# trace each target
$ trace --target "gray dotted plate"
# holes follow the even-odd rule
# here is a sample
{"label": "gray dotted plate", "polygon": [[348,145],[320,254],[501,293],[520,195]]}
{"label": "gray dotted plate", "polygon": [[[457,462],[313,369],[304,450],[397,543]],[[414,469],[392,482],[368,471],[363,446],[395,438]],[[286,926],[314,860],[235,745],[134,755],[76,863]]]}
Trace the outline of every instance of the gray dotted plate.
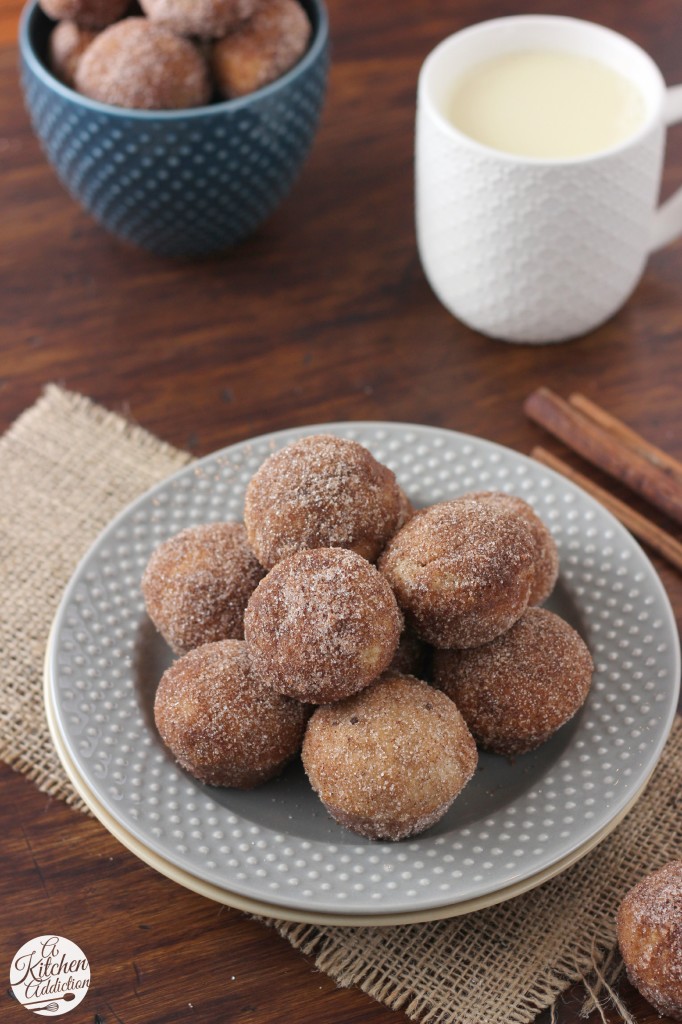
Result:
{"label": "gray dotted plate", "polygon": [[[672,724],[678,696],[680,655],[674,616],[659,578],[637,543],[607,511],[568,481],[526,457],[486,441],[440,429],[392,423],[344,423],[289,430],[232,446],[184,469],[137,500],[110,524],[81,562],[63,597],[54,625],[47,677],[60,735],[85,783],[117,822],[144,845],[197,878],[252,899],[290,908],[337,914],[392,914],[454,904],[500,890],[533,876],[580,847],[618,816],[644,783],[658,759]],[[393,470],[414,504],[420,506],[482,488],[516,493],[531,503],[555,535],[561,558],[560,580],[547,605],[571,622],[589,644],[597,666],[592,690],[584,709],[543,747],[512,762],[484,753],[474,778],[439,824],[415,840],[389,844],[366,841],[332,822],[312,791],[298,762],[280,778],[248,793],[202,786],[181,770],[159,740],[153,721],[154,690],[172,656],[147,619],[140,591],[140,578],[153,547],[187,525],[241,516],[245,485],[267,454],[295,438],[324,431],[359,440]]]}

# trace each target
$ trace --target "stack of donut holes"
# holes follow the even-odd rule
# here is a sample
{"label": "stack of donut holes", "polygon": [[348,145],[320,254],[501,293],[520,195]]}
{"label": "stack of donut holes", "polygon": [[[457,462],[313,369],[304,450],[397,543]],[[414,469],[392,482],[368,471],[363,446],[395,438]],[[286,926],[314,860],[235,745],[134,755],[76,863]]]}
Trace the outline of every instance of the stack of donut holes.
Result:
{"label": "stack of donut holes", "polygon": [[93,100],[126,108],[157,110],[191,108],[248,94],[274,81],[295,65],[307,49],[313,29],[299,0],[139,0],[139,6],[131,0],[39,0],[43,11],[57,22],[50,35],[48,59],[53,73],[65,84]]}
{"label": "stack of donut holes", "polygon": [[161,737],[182,766],[202,782],[245,789],[275,776],[299,751],[312,786],[335,821],[368,838],[398,840],[421,832],[442,818],[477,767],[477,746],[507,756],[522,754],[544,742],[576,713],[587,697],[594,665],[579,635],[557,615],[537,607],[551,592],[558,575],[557,549],[549,530],[521,498],[494,492],[473,493],[414,512],[393,473],[356,441],[322,434],[302,438],[269,455],[250,481],[245,494],[244,523],[215,523],[190,527],[161,544],[152,554],[141,583],[149,616],[179,658],[162,677],[155,700],[155,720]]}

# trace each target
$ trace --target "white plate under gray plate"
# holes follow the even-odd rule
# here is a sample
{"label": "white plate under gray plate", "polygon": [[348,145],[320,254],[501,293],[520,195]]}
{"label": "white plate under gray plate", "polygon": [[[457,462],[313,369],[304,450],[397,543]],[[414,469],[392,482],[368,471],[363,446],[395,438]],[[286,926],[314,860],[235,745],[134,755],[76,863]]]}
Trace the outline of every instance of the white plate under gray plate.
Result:
{"label": "white plate under gray plate", "polygon": [[[658,576],[637,543],[605,509],[569,482],[534,461],[490,442],[440,429],[402,424],[369,422],[319,425],[271,434],[227,448],[184,469],[137,500],[110,524],[77,568],[57,612],[48,660],[48,680],[60,734],[83,780],[110,815],[145,846],[198,879],[271,905],[336,914],[404,913],[473,899],[533,876],[596,836],[633,799],[658,759],[673,721],[679,689],[680,651],[674,616]],[[594,685],[584,709],[543,747],[512,762],[484,753],[474,778],[441,822],[420,837],[394,844],[366,841],[332,822],[310,788],[298,762],[281,777],[250,793],[202,786],[180,769],[159,739],[153,720],[154,689],[171,656],[146,617],[140,590],[141,574],[155,545],[188,525],[241,516],[245,485],[266,456],[294,438],[324,431],[359,440],[394,471],[413,503],[420,506],[478,489],[499,489],[525,497],[552,530],[561,552],[560,582],[547,605],[569,620],[587,641],[596,662]]]}
{"label": "white plate under gray plate", "polygon": [[195,877],[148,848],[111,816],[80,776],[65,746],[54,715],[51,689],[48,684],[45,688],[45,709],[50,732],[63,767],[77,792],[94,815],[119,842],[147,864],[179,884],[208,898],[251,914],[322,925],[363,926],[391,926],[437,920],[474,912],[487,906],[513,898],[541,884],[565,870],[588,853],[608,835],[630,811],[646,788],[648,778],[625,807],[604,828],[593,835],[588,842],[535,875],[525,878],[514,884],[476,898],[430,908],[394,914],[366,913],[356,915],[339,913],[329,914],[312,911],[307,908],[291,908],[264,903]]}

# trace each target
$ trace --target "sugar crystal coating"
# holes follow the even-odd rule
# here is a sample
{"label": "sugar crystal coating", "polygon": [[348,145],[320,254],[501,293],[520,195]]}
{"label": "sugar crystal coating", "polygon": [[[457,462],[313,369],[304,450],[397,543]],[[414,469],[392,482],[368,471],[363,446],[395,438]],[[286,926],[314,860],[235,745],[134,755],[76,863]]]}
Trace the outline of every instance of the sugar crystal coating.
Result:
{"label": "sugar crystal coating", "polygon": [[472,647],[488,642],[508,629],[523,613],[529,602],[535,575],[535,544],[530,528],[523,518],[498,504],[459,499],[431,506],[416,513],[390,541],[378,562],[378,567],[392,587],[409,623],[423,640],[440,648]]}
{"label": "sugar crystal coating", "polygon": [[227,98],[245,95],[279,78],[297,62],[306,50],[312,33],[312,25],[298,0],[263,0],[253,15],[215,43],[211,60],[215,82],[221,95]]}
{"label": "sugar crystal coating", "polygon": [[247,607],[244,620],[245,635],[254,668],[262,678],[278,691],[311,703],[326,703],[344,698],[368,685],[387,668],[397,647],[403,623],[402,617],[390,588],[375,567],[354,552],[339,548],[319,548],[299,552],[279,562],[256,588]]}
{"label": "sugar crystal coating", "polygon": [[142,590],[149,616],[174,651],[179,654],[205,643],[223,639],[241,639],[243,635],[243,617],[248,600],[265,573],[247,543],[245,529],[241,523],[219,522],[186,528],[157,547],[150,558],[142,579]]}
{"label": "sugar crystal coating", "polygon": [[49,63],[52,71],[63,83],[73,88],[75,84],[75,74],[82,55],[96,36],[96,32],[79,26],[75,21],[65,20],[58,23],[50,34],[48,48]]}
{"label": "sugar crystal coating", "polygon": [[162,739],[182,766],[199,780],[212,785],[249,789],[277,775],[299,750],[309,711],[301,703],[275,693],[261,681],[252,669],[244,641],[226,640],[196,648],[175,662],[162,676],[155,699],[155,721]]}
{"label": "sugar crystal coating", "polygon": [[369,838],[397,840],[417,834],[432,826],[442,817],[475,771],[478,759],[474,740],[454,703],[442,693],[411,676],[387,674],[359,694],[338,703],[318,708],[309,721],[301,754],[309,780],[332,816],[341,824]]}
{"label": "sugar crystal coating", "polygon": [[182,35],[204,38],[213,38],[223,36],[245,19],[251,17],[258,5],[258,0],[140,0],[141,7],[147,16],[154,22]]}
{"label": "sugar crystal coating", "polygon": [[40,5],[43,11],[50,17],[56,20],[70,20],[85,28],[94,29],[101,29],[111,24],[123,16],[131,5],[131,0],[40,0]]}
{"label": "sugar crystal coating", "polygon": [[630,981],[655,1008],[659,1013],[678,1021],[682,1021],[682,860],[669,863],[644,878],[627,893],[622,902],[617,915],[617,932],[620,949]]}
{"label": "sugar crystal coating", "polygon": [[207,63],[197,47],[191,42],[144,18],[132,17],[108,26],[90,45],[79,62],[76,72],[75,83],[79,92],[96,101],[127,108],[160,110],[190,108],[208,103],[211,93]]}
{"label": "sugar crystal coating", "polygon": [[543,603],[551,593],[556,583],[559,572],[559,559],[557,546],[546,524],[539,518],[530,505],[522,498],[502,492],[492,492],[474,492],[464,495],[464,499],[496,503],[521,516],[530,527],[536,548],[534,580],[529,600],[529,605],[538,605]]}
{"label": "sugar crystal coating", "polygon": [[391,470],[379,463],[366,448],[356,442],[329,435],[313,435],[294,442],[269,456],[251,480],[246,490],[244,517],[250,543],[261,563],[269,569],[284,557],[302,549],[328,547],[349,548],[371,561],[377,557],[390,538],[403,524],[411,509]]}
{"label": "sugar crystal coating", "polygon": [[465,650],[436,650],[433,660],[434,683],[455,701],[477,741],[486,749],[509,756],[524,753],[540,745],[575,714],[587,698],[593,673],[593,662],[587,647],[577,632],[560,617],[545,609],[531,608],[507,631],[488,644]]}

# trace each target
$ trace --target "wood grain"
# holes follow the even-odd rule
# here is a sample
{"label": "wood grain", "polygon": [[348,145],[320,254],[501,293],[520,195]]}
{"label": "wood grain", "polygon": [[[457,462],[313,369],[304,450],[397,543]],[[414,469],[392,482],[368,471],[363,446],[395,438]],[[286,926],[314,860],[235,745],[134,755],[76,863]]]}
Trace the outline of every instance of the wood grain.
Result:
{"label": "wood grain", "polygon": [[[421,272],[414,240],[412,189],[415,84],[421,60],[440,38],[473,21],[518,12],[514,0],[377,0],[361,8],[347,0],[329,0],[334,57],[328,101],[312,154],[290,198],[260,231],[235,251],[194,263],[164,261],[126,247],[107,235],[66,195],[41,153],[22,105],[15,48],[17,0],[0,0],[0,289],[0,429],[5,429],[49,381],[57,381],[125,414],[174,444],[202,454],[257,433],[299,424],[351,419],[416,421],[476,434],[526,452],[546,438],[521,412],[524,397],[543,383],[564,395],[576,390],[607,408],[660,447],[681,459],[680,386],[682,379],[682,248],[679,243],[653,256],[630,303],[602,329],[569,344],[537,348],[491,342],[454,321],[436,301]],[[23,941],[51,929],[80,943],[94,965],[92,992],[66,1020],[75,1024],[150,1024],[238,1022],[261,1024],[378,1024],[405,1019],[352,990],[341,990],[266,927],[182,890],[137,861],[96,823],[41,795],[24,779],[0,769],[0,973]],[[678,0],[639,0],[615,6],[611,0],[529,1],[523,10],[584,16],[628,34],[652,53],[670,82],[682,81]],[[671,133],[663,191],[682,181],[682,135]],[[680,620],[682,613],[682,579],[660,560],[654,559]],[[658,1023],[658,1015],[625,984],[621,992],[639,1024]],[[578,1024],[579,996],[575,991],[558,1009],[560,1024]],[[0,1017],[11,1024],[27,1021],[26,1010],[2,995]]]}

